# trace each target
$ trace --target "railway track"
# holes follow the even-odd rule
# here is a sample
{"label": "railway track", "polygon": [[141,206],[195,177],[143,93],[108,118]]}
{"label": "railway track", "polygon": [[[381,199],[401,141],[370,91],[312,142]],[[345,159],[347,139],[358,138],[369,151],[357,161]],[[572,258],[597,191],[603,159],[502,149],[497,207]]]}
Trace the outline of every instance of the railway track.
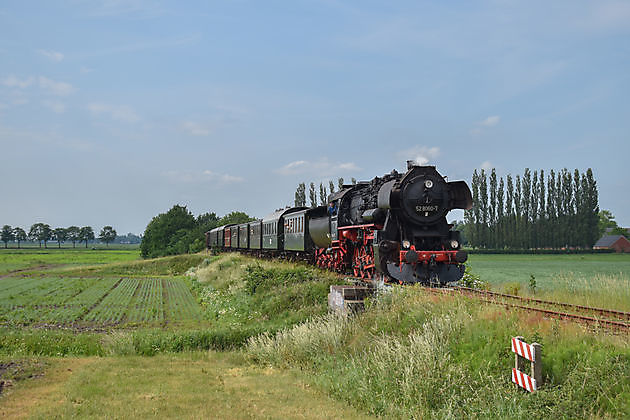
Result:
{"label": "railway track", "polygon": [[[630,333],[630,312],[621,311],[553,301],[507,294],[459,286],[449,288],[439,288],[423,287],[425,291],[435,294],[464,295],[486,303],[502,306],[508,308],[543,314],[546,317],[580,323],[594,328],[605,328],[621,332]],[[358,284],[366,284],[364,279],[345,276],[345,279]]]}
{"label": "railway track", "polygon": [[594,327],[602,327],[619,331],[630,332],[630,313],[621,311],[592,307],[581,305],[524,297],[464,287],[456,287],[448,289],[426,289],[434,292],[451,294],[456,293],[472,297],[486,303],[542,314],[551,318],[571,321]]}

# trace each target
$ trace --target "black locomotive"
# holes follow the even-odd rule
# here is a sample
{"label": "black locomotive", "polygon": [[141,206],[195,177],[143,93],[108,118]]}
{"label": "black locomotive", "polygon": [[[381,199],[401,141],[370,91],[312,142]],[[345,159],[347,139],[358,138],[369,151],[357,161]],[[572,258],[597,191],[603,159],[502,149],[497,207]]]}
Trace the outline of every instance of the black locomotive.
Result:
{"label": "black locomotive", "polygon": [[348,272],[367,281],[392,281],[439,286],[459,280],[463,274],[467,253],[460,250],[460,232],[452,229],[446,220],[447,213],[454,209],[471,209],[472,201],[470,190],[464,181],[447,182],[433,166],[418,166],[409,161],[407,173],[401,174],[395,171],[367,182],[360,182],[355,185],[344,185],[342,189],[328,196],[328,205],[312,208],[296,207],[279,210],[261,220],[238,225],[221,226],[206,233],[207,246],[226,249],[240,249],[256,254],[269,254],[309,260],[321,267],[341,272]]}

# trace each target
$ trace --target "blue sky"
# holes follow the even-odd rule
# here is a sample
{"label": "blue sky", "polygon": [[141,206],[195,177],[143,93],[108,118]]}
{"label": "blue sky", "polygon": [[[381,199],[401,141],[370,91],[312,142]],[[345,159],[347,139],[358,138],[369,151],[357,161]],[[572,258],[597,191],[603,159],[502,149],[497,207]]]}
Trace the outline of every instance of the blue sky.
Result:
{"label": "blue sky", "polygon": [[405,166],[407,158],[430,162],[451,179],[470,179],[473,169],[496,167],[499,175],[522,173],[524,169],[593,168],[599,187],[601,208],[612,210],[621,225],[630,226],[630,204],[627,169],[630,146],[630,1],[484,1],[480,2],[278,1],[171,2],[74,0],[50,2],[3,1],[0,5],[0,223],[27,227],[41,220],[54,226],[111,224],[120,232],[140,233],[153,216],[179,202],[196,214],[211,210],[220,215],[238,209],[259,217],[292,201],[297,183],[343,178],[368,179]]}

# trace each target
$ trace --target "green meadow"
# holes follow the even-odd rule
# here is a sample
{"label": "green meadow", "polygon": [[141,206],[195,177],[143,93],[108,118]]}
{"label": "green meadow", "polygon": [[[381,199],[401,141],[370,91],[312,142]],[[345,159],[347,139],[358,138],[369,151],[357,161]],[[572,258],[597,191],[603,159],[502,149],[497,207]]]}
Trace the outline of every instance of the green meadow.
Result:
{"label": "green meadow", "polygon": [[[493,290],[512,293],[516,290],[521,295],[535,296],[562,301],[621,310],[630,311],[630,254],[589,254],[555,255],[512,255],[472,254],[467,263],[471,271],[489,284]],[[530,287],[533,279],[535,287]]]}

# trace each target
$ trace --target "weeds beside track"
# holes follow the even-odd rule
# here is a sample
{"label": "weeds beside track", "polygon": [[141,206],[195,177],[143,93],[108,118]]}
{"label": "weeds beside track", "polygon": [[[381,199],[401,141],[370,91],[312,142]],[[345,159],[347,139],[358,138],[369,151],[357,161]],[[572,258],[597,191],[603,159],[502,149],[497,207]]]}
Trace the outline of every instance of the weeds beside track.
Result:
{"label": "weeds beside track", "polygon": [[519,296],[457,286],[453,288],[443,289],[437,289],[425,288],[432,293],[459,293],[487,303],[503,306],[507,308],[511,308],[540,313],[548,317],[581,323],[589,326],[602,327],[619,331],[630,332],[630,313],[621,311],[586,306]]}

